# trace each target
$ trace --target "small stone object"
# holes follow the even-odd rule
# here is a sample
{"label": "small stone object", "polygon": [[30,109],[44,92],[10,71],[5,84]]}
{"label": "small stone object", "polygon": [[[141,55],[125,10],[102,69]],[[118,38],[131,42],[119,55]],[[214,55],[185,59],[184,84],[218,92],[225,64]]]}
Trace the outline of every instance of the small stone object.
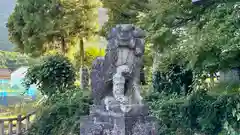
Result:
{"label": "small stone object", "polygon": [[87,68],[82,68],[80,74],[81,72],[81,88],[83,89],[87,89],[89,86],[89,73]]}

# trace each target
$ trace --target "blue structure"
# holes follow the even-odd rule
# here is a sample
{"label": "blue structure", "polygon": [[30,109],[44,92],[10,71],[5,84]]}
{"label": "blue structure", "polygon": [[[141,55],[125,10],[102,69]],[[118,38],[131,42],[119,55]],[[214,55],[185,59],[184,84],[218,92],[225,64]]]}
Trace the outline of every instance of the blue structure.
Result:
{"label": "blue structure", "polygon": [[[28,67],[22,67],[18,69],[11,74],[11,86],[17,86],[21,89],[25,91],[25,89],[22,84],[24,78],[28,69]],[[28,89],[26,93],[29,97],[30,96],[34,98],[36,97],[36,93],[37,89],[35,85],[31,85],[29,89],[29,91]]]}
{"label": "blue structure", "polygon": [[7,100],[7,92],[2,91],[1,93],[0,91],[0,104],[7,106],[8,105]]}
{"label": "blue structure", "polygon": [[32,97],[32,100],[35,100],[36,99],[36,95],[35,94],[36,88],[35,88],[31,86],[27,91],[27,95]]}
{"label": "blue structure", "polygon": [[9,80],[3,79],[1,79],[0,82],[1,84],[5,84],[9,83]]}
{"label": "blue structure", "polygon": [[8,106],[6,105],[8,105],[7,101],[7,97],[8,95],[6,91],[7,88],[9,84],[9,80],[1,79],[0,82],[0,105]]}
{"label": "blue structure", "polygon": [[[36,100],[37,89],[36,85],[31,85],[29,89],[27,91],[22,84],[24,78],[27,71],[28,67],[22,67],[11,73],[11,80],[0,79],[0,105],[2,105],[6,106],[16,104],[22,101],[23,100],[29,100],[28,96],[29,97],[33,100]],[[26,93],[23,95],[21,94]]]}

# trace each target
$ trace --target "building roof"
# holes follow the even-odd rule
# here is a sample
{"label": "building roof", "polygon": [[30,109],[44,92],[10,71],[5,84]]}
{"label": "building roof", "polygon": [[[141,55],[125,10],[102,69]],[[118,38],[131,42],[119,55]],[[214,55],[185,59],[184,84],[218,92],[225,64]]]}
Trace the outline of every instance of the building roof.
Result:
{"label": "building roof", "polygon": [[3,77],[9,76],[10,78],[11,74],[11,71],[7,68],[0,68],[0,78]]}

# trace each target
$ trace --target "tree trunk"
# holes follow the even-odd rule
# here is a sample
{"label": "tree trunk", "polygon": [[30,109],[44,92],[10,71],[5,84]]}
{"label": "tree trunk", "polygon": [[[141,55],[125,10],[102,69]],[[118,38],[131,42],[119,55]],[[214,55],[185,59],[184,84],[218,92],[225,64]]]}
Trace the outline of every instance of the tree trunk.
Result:
{"label": "tree trunk", "polygon": [[80,59],[81,61],[80,60],[81,66],[81,68],[84,67],[84,45],[83,38],[80,38],[79,49],[80,47]]}
{"label": "tree trunk", "polygon": [[63,55],[66,55],[67,52],[66,47],[67,47],[66,42],[64,37],[61,37],[61,47]]}
{"label": "tree trunk", "polygon": [[80,49],[80,65],[81,63],[80,68],[80,87],[83,89],[87,89],[87,88],[89,84],[89,80],[88,71],[84,66],[85,62],[84,64],[84,43],[83,38],[80,37],[79,47]]}

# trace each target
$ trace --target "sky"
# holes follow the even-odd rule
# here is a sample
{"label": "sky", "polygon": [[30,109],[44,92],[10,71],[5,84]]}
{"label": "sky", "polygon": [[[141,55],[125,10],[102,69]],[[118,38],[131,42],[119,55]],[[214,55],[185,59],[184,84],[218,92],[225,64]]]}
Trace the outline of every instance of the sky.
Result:
{"label": "sky", "polygon": [[6,27],[7,19],[8,21],[8,16],[10,15],[14,8],[16,1],[17,0],[0,0],[0,50],[12,50],[10,49],[14,46],[9,42],[11,41],[8,41],[8,31]]}

